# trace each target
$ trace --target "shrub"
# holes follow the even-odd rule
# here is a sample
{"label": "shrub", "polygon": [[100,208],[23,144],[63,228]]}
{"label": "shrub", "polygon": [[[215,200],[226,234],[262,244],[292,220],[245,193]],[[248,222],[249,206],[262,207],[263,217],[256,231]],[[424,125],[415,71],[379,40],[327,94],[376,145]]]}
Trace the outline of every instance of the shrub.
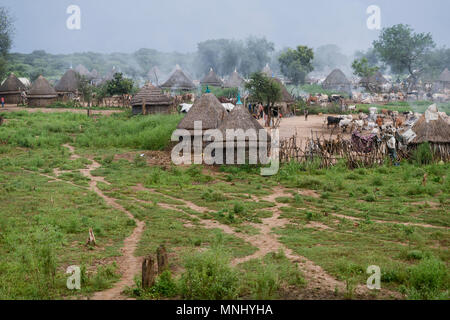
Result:
{"label": "shrub", "polygon": [[433,160],[433,155],[430,146],[428,142],[419,145],[413,152],[411,158],[412,163],[413,163],[417,165],[424,165],[431,164]]}
{"label": "shrub", "polygon": [[183,298],[187,299],[210,300],[214,300],[235,299],[238,294],[238,279],[237,274],[229,265],[229,259],[227,254],[224,254],[223,249],[215,248],[201,253],[197,253],[187,256],[185,263],[185,267],[186,271],[182,274],[180,281],[180,291]]}
{"label": "shrub", "polygon": [[445,298],[445,294],[441,291],[448,290],[448,277],[446,265],[441,261],[433,257],[425,259],[417,265],[410,268],[409,271],[409,278],[407,291],[409,299],[436,299]]}

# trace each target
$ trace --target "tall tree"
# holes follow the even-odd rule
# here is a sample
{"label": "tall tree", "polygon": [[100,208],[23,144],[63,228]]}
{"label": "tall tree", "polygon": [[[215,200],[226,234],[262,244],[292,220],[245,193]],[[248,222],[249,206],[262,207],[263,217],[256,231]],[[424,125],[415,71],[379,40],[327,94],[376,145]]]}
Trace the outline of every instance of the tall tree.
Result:
{"label": "tall tree", "polygon": [[0,79],[3,79],[6,75],[6,71],[7,57],[10,49],[12,45],[12,38],[14,33],[14,29],[13,20],[8,10],[4,7],[0,7]]}
{"label": "tall tree", "polygon": [[261,72],[257,72],[252,74],[249,81],[245,86],[254,100],[258,100],[265,105],[265,112],[268,116],[266,124],[269,124],[272,116],[272,111],[275,104],[281,97],[281,88],[278,83]]}
{"label": "tall tree", "polygon": [[313,70],[312,61],[314,57],[314,54],[312,49],[305,46],[298,46],[296,50],[289,49],[280,55],[279,60],[281,72],[289,79],[295,84],[304,83],[306,75]]}
{"label": "tall tree", "polygon": [[415,85],[418,75],[423,71],[426,64],[425,57],[435,45],[430,33],[415,33],[411,27],[407,25],[399,24],[388,28],[384,28],[381,33],[378,40],[373,42],[373,46],[378,53],[381,60],[391,67],[391,71],[395,73],[400,74],[408,72],[412,80],[410,85]]}
{"label": "tall tree", "polygon": [[352,68],[354,72],[354,74],[362,78],[365,77],[369,77],[375,74],[379,69],[379,67],[377,66],[370,65],[368,59],[364,57],[360,59],[355,59],[352,64]]}

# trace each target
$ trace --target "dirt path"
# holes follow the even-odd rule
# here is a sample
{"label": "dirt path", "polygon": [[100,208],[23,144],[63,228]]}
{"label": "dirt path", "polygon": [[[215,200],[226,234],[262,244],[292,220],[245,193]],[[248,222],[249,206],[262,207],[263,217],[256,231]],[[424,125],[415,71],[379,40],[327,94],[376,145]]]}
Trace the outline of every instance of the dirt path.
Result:
{"label": "dirt path", "polygon": [[[305,257],[298,255],[281,243],[276,235],[272,232],[274,228],[280,228],[290,223],[288,219],[280,218],[280,208],[288,205],[283,203],[276,203],[275,199],[279,197],[291,196],[283,187],[275,187],[269,196],[263,197],[261,200],[275,203],[275,206],[269,209],[273,212],[272,217],[262,219],[262,224],[249,224],[258,229],[259,234],[251,235],[236,232],[229,226],[210,219],[202,219],[195,215],[189,214],[174,205],[159,202],[158,205],[167,209],[183,212],[193,218],[199,219],[202,226],[211,229],[219,229],[226,233],[237,237],[255,246],[258,250],[251,255],[241,258],[234,259],[231,263],[234,266],[249,260],[263,257],[269,253],[283,250],[287,258],[297,265],[304,274],[307,281],[307,286],[297,298],[300,299],[336,299],[343,298],[335,295],[336,289],[342,294],[346,287],[344,282],[339,281],[330,275],[321,267]],[[154,193],[158,193],[174,200],[182,201],[185,205],[194,210],[200,212],[209,212],[210,209],[197,206],[189,201],[163,194],[153,189],[147,189],[141,186],[135,187],[140,190],[146,190]],[[356,295],[363,298],[368,296],[369,290],[364,285],[358,285],[355,290]],[[383,289],[379,296],[388,297],[392,295],[400,297],[400,295]]]}
{"label": "dirt path", "polygon": [[[112,288],[94,294],[91,299],[96,300],[117,300],[128,299],[122,295],[122,291],[128,286],[134,286],[134,276],[140,272],[141,264],[141,258],[134,255],[136,249],[144,229],[145,223],[136,219],[132,214],[119,204],[112,198],[107,196],[98,188],[97,183],[100,182],[110,184],[101,177],[93,176],[91,172],[102,166],[92,158],[91,163],[88,167],[79,171],[90,180],[89,185],[91,190],[95,192],[99,196],[104,199],[107,204],[124,213],[131,219],[135,221],[136,226],[131,235],[124,240],[124,244],[121,250],[122,255],[116,260],[121,274],[121,280],[115,284]],[[75,154],[75,149],[71,146],[66,144],[65,146],[71,151],[71,159],[76,159],[80,157]]]}

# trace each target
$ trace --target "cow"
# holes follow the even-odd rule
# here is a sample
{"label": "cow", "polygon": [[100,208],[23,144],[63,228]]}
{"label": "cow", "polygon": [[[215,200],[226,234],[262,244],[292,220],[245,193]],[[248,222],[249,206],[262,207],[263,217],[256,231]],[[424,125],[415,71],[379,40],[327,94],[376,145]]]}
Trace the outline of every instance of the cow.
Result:
{"label": "cow", "polygon": [[342,132],[346,132],[346,130],[348,127],[352,122],[352,121],[353,120],[345,118],[347,119],[343,119],[339,122],[339,126],[342,130]]}
{"label": "cow", "polygon": [[341,118],[339,117],[328,116],[327,119],[327,129],[328,129],[330,125],[334,125],[334,127],[337,127],[338,126],[340,121],[341,121]]}
{"label": "cow", "polygon": [[376,121],[376,125],[377,123],[378,127],[381,127],[383,125],[384,121],[385,120],[381,117],[377,117]]}
{"label": "cow", "polygon": [[311,106],[311,104],[317,104],[318,102],[318,98],[314,96],[310,95],[309,96],[306,102],[308,106]]}

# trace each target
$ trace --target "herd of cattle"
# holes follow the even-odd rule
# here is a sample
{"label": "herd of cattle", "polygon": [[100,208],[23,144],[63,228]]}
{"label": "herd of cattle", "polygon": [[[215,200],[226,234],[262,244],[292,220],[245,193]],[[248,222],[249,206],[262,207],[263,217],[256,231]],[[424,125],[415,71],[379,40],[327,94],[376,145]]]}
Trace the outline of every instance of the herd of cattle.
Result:
{"label": "herd of cattle", "polygon": [[379,113],[376,107],[371,107],[369,115],[362,112],[356,115],[327,116],[324,122],[329,130],[330,126],[334,129],[339,128],[344,134],[349,129],[350,132],[359,131],[357,132],[367,131],[373,134],[382,134],[388,131],[401,128],[404,126],[412,126],[419,118],[421,114],[410,112],[399,113],[398,111],[394,111],[383,109]]}
{"label": "herd of cattle", "polygon": [[315,105],[319,105],[323,107],[327,106],[331,103],[337,103],[341,105],[358,104],[380,104],[399,101],[421,101],[444,102],[450,101],[450,92],[438,93],[425,93],[413,92],[406,94],[402,92],[382,93],[370,93],[352,92],[351,96],[347,99],[341,95],[327,95],[325,94],[307,95],[300,96],[306,102],[308,106]]}

